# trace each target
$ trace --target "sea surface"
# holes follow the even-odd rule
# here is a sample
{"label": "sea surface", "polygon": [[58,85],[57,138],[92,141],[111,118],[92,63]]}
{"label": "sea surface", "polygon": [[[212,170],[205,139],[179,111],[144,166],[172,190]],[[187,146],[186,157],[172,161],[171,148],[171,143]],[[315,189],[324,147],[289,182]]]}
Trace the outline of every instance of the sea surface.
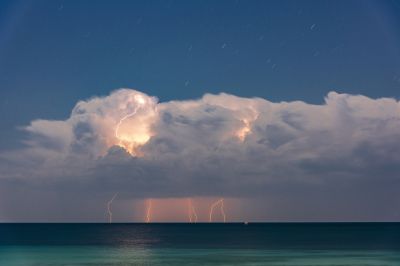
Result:
{"label": "sea surface", "polygon": [[87,266],[104,265],[259,265],[294,266],[400,266],[400,223],[261,223],[193,224],[171,223],[169,224],[0,224],[0,265],[11,266],[24,265],[83,265]]}

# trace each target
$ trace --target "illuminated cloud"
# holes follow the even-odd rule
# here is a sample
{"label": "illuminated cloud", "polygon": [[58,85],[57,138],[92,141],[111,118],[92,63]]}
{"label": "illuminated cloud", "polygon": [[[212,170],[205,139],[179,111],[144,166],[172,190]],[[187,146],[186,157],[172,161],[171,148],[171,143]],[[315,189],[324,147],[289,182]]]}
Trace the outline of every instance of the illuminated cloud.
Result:
{"label": "illuminated cloud", "polygon": [[[34,120],[24,129],[29,133],[25,148],[1,153],[0,175],[9,190],[16,181],[20,186],[40,183],[40,186],[62,191],[86,191],[78,197],[119,193],[121,198],[204,197],[261,198],[279,202],[271,213],[279,213],[278,208],[291,209],[289,201],[314,202],[317,209],[323,206],[339,204],[342,210],[346,209],[344,201],[350,201],[349,206],[372,195],[379,195],[376,205],[381,207],[397,193],[389,187],[398,183],[398,173],[400,169],[400,102],[390,98],[372,99],[365,96],[331,93],[326,96],[324,105],[312,105],[300,101],[275,103],[259,98],[243,98],[223,93],[216,95],[206,94],[201,99],[158,103],[156,98],[134,90],[120,89],[105,97],[97,97],[77,103],[68,119],[64,121]],[[341,193],[341,198],[332,199]]]}

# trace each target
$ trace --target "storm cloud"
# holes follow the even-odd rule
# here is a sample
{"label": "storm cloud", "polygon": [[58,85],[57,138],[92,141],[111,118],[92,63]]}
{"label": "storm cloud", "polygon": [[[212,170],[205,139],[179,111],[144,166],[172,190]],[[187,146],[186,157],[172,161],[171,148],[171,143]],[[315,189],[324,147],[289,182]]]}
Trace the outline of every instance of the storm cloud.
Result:
{"label": "storm cloud", "polygon": [[[77,103],[68,119],[56,121],[46,120],[35,120],[23,129],[27,134],[24,148],[1,152],[0,163],[1,192],[8,197],[17,190],[49,191],[61,195],[73,192],[80,198],[99,197],[117,192],[125,199],[197,197],[221,197],[254,199],[276,203],[267,210],[271,216],[286,219],[306,217],[314,208],[314,218],[330,218],[327,209],[334,209],[339,218],[369,219],[378,213],[384,219],[395,219],[398,214],[393,212],[398,193],[395,188],[400,182],[400,102],[390,98],[373,99],[359,95],[339,94],[331,91],[326,97],[324,104],[314,105],[300,101],[275,103],[262,98],[244,98],[222,93],[217,95],[207,94],[199,99],[180,101],[158,102],[157,98],[131,89],[120,89],[104,97],[96,97]],[[298,207],[305,216],[294,213],[292,205],[302,201],[304,207]],[[2,208],[7,209],[7,199],[3,195]],[[351,216],[355,207],[359,212]]]}

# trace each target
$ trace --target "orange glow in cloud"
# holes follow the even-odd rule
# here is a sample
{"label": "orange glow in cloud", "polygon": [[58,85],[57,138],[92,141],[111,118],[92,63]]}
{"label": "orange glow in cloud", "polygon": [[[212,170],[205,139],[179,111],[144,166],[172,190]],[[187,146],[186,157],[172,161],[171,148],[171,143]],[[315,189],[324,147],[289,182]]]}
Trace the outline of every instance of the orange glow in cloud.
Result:
{"label": "orange glow in cloud", "polygon": [[152,199],[151,199],[147,200],[146,214],[146,218],[145,219],[146,223],[150,223],[151,221],[152,204]]}
{"label": "orange glow in cloud", "polygon": [[238,139],[243,142],[248,135],[252,132],[252,125],[254,121],[258,118],[259,114],[252,108],[251,107],[252,113],[249,117],[241,119],[240,120],[243,124],[243,125],[235,134]]}
{"label": "orange glow in cloud", "polygon": [[152,103],[141,95],[136,93],[133,98],[135,106],[133,111],[125,115],[120,119],[115,128],[115,138],[119,141],[115,144],[123,148],[133,156],[139,156],[141,155],[138,148],[148,142],[152,135],[150,128],[150,122],[153,121],[155,113],[153,112],[147,112],[147,113],[138,115],[138,112],[143,108],[149,107]]}
{"label": "orange glow in cloud", "polygon": [[220,207],[220,211],[223,218],[224,224],[226,221],[226,217],[224,209],[224,199],[222,198],[212,204],[210,208],[209,217],[209,222],[212,222],[212,218],[215,207],[219,205]]}
{"label": "orange glow in cloud", "polygon": [[111,199],[111,200],[107,202],[107,210],[109,217],[109,223],[112,223],[112,216],[111,205],[113,201],[116,197],[118,194],[117,192]]}
{"label": "orange glow in cloud", "polygon": [[251,127],[250,123],[247,119],[243,119],[242,121],[244,125],[242,128],[240,128],[236,134],[238,138],[242,141],[244,141],[244,140],[249,133],[251,133]]}

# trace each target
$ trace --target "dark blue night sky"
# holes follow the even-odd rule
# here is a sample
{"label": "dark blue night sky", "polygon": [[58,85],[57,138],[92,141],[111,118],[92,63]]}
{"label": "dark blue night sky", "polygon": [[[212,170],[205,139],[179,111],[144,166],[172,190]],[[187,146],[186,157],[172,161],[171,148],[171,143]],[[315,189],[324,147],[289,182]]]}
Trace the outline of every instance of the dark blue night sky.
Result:
{"label": "dark blue night sky", "polygon": [[22,133],[16,129],[35,118],[58,119],[66,118],[77,101],[96,95],[105,95],[115,89],[123,87],[134,88],[157,97],[161,100],[199,98],[205,93],[225,92],[246,97],[258,96],[274,101],[300,100],[312,103],[321,103],[329,91],[366,95],[370,97],[400,97],[400,3],[395,1],[231,1],[1,1],[0,8],[0,148],[13,147],[21,141],[14,137]]}
{"label": "dark blue night sky", "polygon": [[160,0],[98,0],[0,0],[0,222],[151,222],[192,222],[198,209],[199,222],[227,221],[400,221],[399,201],[400,167],[400,1],[352,1]]}

